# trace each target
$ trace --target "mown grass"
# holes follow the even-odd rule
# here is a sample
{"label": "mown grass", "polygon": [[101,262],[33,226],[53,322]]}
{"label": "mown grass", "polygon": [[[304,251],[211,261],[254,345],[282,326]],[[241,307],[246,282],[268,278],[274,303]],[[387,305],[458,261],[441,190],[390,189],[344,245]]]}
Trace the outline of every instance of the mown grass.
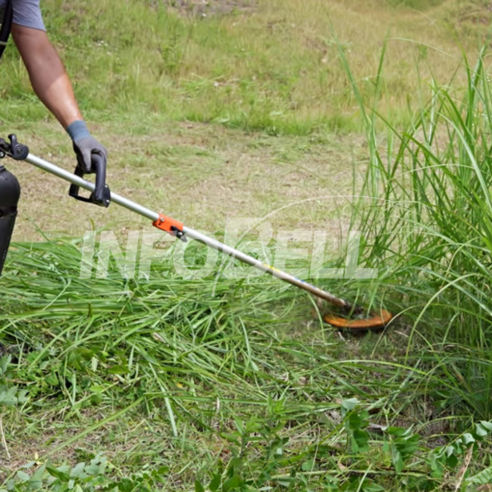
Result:
{"label": "mown grass", "polygon": [[[492,111],[485,51],[469,56],[452,47],[449,65],[418,44],[416,64],[402,66],[408,53],[374,31],[396,11],[381,9],[362,20],[359,14],[379,3],[330,3],[331,28],[323,3],[260,3],[258,13],[191,20],[136,2],[108,13],[112,3],[86,4],[97,18],[59,3],[47,4],[57,44],[64,50],[70,68],[81,75],[76,87],[90,115],[117,124],[119,117],[137,121],[149,110],[163,113],[162,119],[197,119],[273,134],[362,128],[366,133],[369,168],[350,224],[363,232],[361,250],[365,265],[380,270],[377,280],[320,280],[321,285],[363,305],[389,308],[398,316],[385,332],[356,336],[327,328],[315,303],[306,295],[264,276],[240,281],[214,276],[187,282],[174,273],[170,257],[154,263],[150,280],[124,280],[113,264],[108,279],[79,279],[80,240],[15,244],[2,283],[0,390],[3,488],[14,490],[299,490],[402,491],[413,490],[482,490],[491,483],[490,452],[491,410],[490,305],[490,130]],[[13,92],[2,117],[11,124],[22,117],[41,118],[41,110],[26,100],[24,75],[14,70],[6,89]],[[312,90],[318,64],[302,43],[317,38],[322,27],[329,35],[330,68],[334,73],[320,92]],[[410,32],[421,28],[420,15],[399,9]],[[298,90],[307,97],[302,104],[279,112]],[[462,5],[437,6],[431,11],[443,17]],[[325,89],[343,87],[325,107]],[[356,48],[361,32],[366,48]],[[162,66],[149,55],[160,52]],[[90,48],[91,60],[79,56]],[[363,75],[370,66],[370,84]],[[5,66],[18,67],[12,57]],[[313,69],[299,72],[300,63]],[[382,44],[375,53],[372,40]],[[111,70],[102,70],[109,58]],[[244,83],[255,74],[255,83]]]}
{"label": "mown grass", "polygon": [[[383,1],[362,2],[286,1],[259,1],[246,11],[239,10],[229,15],[184,16],[179,10],[166,9],[165,3],[120,2],[116,9],[112,0],[90,1],[80,5],[51,0],[43,5],[47,26],[53,41],[61,52],[74,82],[81,106],[90,120],[112,121],[116,118],[144,118],[149,114],[158,114],[165,119],[211,122],[252,131],[265,130],[270,133],[305,134],[324,129],[347,132],[360,129],[360,113],[345,72],[337,61],[337,38],[352,55],[354,74],[366,103],[371,100],[378,63],[378,52],[385,35],[391,40],[388,44],[389,55],[378,108],[395,122],[409,121],[413,105],[419,104],[418,91],[434,76],[439,79],[455,70],[461,59],[453,34],[461,25],[474,26],[465,39],[467,45],[474,46],[481,32],[480,23],[462,20],[462,6],[440,5],[431,17],[406,8],[395,8]],[[9,102],[2,107],[2,119],[10,123],[46,118],[46,112],[42,106],[33,102],[28,79],[14,50],[10,49],[3,63],[0,85]],[[486,15],[486,8],[481,6],[473,10],[479,15]],[[419,78],[415,77],[414,67],[419,66]]]}

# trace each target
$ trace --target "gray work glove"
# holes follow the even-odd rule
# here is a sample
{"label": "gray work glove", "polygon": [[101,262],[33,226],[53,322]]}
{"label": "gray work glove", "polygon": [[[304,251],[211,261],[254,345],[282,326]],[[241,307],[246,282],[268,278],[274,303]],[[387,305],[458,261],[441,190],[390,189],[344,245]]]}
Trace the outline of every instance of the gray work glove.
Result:
{"label": "gray work glove", "polygon": [[106,166],[107,156],[107,152],[106,148],[90,135],[88,128],[83,120],[77,120],[68,126],[66,130],[73,142],[73,148],[77,158],[78,167],[85,173],[89,173],[94,172],[92,164],[92,155],[99,155],[103,160],[104,167]]}
{"label": "gray work glove", "polygon": [[103,160],[105,166],[107,159],[107,149],[93,137],[89,135],[73,141],[73,146],[77,159],[78,166],[86,173],[90,173],[93,172],[92,163],[92,155],[95,154],[100,156]]}

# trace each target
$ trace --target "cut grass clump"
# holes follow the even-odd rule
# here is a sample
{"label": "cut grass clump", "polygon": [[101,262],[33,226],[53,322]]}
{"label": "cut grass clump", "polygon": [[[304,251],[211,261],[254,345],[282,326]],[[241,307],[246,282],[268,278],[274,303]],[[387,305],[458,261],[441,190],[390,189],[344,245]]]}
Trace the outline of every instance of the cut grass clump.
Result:
{"label": "cut grass clump", "polygon": [[[169,260],[154,262],[149,280],[125,280],[113,264],[107,279],[79,279],[81,253],[74,243],[53,242],[16,245],[1,281],[5,302],[0,321],[0,340],[7,355],[3,357],[0,385],[13,395],[22,387],[21,399],[4,408],[5,445],[15,460],[2,477],[8,485],[22,491],[41,481],[49,491],[68,481],[85,481],[87,491],[97,490],[97,486],[122,487],[126,484],[140,484],[140,490],[189,490],[190,484],[210,490],[255,490],[267,486],[276,491],[288,486],[296,490],[337,490],[341,487],[376,487],[384,484],[396,490],[410,475],[415,487],[425,483],[428,490],[436,487],[458,459],[471,445],[460,436],[465,432],[482,440],[489,427],[477,432],[470,418],[461,414],[466,389],[461,388],[460,360],[451,353],[446,358],[438,349],[406,354],[407,343],[399,334],[368,337],[363,354],[356,339],[343,341],[309,311],[316,306],[302,293],[266,276],[241,282],[216,277],[187,282],[173,274]],[[454,447],[445,452],[441,441],[436,442],[436,432],[444,434]],[[14,463],[27,464],[20,473],[8,475],[19,468]],[[425,400],[424,416],[415,413]],[[374,471],[370,478],[362,472],[369,466]],[[416,425],[412,432],[401,426]]]}

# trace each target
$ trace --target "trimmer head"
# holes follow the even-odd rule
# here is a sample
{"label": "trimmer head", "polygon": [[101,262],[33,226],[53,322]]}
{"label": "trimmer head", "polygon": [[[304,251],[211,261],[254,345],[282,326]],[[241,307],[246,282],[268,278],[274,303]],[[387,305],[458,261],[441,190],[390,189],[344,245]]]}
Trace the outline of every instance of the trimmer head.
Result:
{"label": "trimmer head", "polygon": [[341,329],[359,331],[379,330],[384,328],[389,321],[393,318],[392,314],[381,308],[377,313],[375,312],[371,313],[370,317],[357,317],[357,312],[351,317],[345,317],[331,313],[324,316],[324,321],[337,328]]}

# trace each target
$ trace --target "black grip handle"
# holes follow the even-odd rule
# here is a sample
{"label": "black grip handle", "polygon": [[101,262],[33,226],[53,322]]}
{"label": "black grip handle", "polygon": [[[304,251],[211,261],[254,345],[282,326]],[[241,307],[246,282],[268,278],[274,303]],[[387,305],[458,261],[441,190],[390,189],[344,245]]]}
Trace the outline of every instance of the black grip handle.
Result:
{"label": "black grip handle", "polygon": [[[106,162],[99,154],[92,154],[91,158],[92,170],[96,174],[95,184],[95,188],[88,199],[79,195],[80,186],[72,184],[69,190],[69,196],[81,201],[89,203],[93,203],[99,206],[108,207],[111,201],[111,193],[106,181]],[[85,174],[83,169],[77,165],[74,174],[82,178],[83,178]]]}
{"label": "black grip handle", "polygon": [[103,206],[109,206],[110,196],[106,205],[107,194],[106,191],[106,164],[104,159],[100,156],[96,154],[92,154],[92,164],[96,174],[95,189],[93,193],[93,198],[94,202]]}
{"label": "black grip handle", "polygon": [[11,134],[8,136],[9,142],[7,142],[2,138],[0,138],[0,159],[7,155],[15,160],[25,160],[29,154],[29,150],[27,146],[19,143],[15,134]]}

